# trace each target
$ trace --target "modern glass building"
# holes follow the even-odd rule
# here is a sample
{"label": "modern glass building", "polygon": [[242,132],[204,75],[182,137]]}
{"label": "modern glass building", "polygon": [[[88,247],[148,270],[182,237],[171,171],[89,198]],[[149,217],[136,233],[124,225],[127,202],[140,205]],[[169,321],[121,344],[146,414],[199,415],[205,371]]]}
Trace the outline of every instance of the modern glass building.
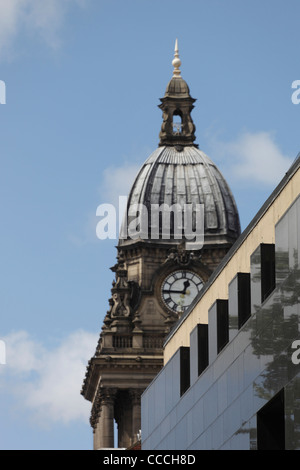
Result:
{"label": "modern glass building", "polygon": [[300,257],[300,157],[299,155],[280,183],[213,273],[191,306],[185,312],[166,338],[164,345],[164,366],[142,395],[141,403],[142,415],[142,450],[201,450],[300,449],[300,443]]}

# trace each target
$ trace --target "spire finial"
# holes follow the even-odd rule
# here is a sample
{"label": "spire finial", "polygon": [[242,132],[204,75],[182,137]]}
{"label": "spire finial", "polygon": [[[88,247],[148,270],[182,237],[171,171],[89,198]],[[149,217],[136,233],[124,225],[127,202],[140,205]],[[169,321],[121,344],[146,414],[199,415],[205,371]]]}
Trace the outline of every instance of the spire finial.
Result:
{"label": "spire finial", "polygon": [[179,57],[178,46],[178,39],[176,39],[175,44],[174,58],[172,62],[173,67],[174,65],[173,76],[175,77],[179,77],[181,76],[181,72],[179,68],[181,64],[181,61]]}

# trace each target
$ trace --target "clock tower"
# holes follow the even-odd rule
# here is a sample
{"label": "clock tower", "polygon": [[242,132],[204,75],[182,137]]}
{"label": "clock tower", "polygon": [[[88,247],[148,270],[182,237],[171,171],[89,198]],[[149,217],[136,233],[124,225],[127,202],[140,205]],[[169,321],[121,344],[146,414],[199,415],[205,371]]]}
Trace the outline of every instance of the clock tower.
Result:
{"label": "clock tower", "polygon": [[[196,100],[191,97],[189,87],[181,76],[177,41],[176,40],[173,74],[159,106],[163,117],[158,148],[147,159],[138,173],[129,195],[127,208],[117,248],[117,262],[112,268],[115,278],[112,284],[111,296],[94,356],[89,361],[81,393],[92,405],[90,422],[93,429],[95,449],[118,447],[128,449],[135,443],[141,426],[140,399],[142,393],[163,366],[163,341],[181,316],[187,311],[216,267],[240,234],[240,226],[237,208],[229,187],[217,167],[195,142],[195,126],[190,115]],[[200,229],[201,242],[193,244],[191,233],[196,239]],[[115,422],[118,428],[118,437],[114,439]],[[202,223],[198,227],[199,215]]]}

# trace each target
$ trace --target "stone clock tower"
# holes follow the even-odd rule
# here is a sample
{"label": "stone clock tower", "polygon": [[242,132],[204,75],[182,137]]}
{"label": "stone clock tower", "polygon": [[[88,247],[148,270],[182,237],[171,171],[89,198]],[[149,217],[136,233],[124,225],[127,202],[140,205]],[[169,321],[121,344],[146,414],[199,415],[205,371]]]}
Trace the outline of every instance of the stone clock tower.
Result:
{"label": "stone clock tower", "polygon": [[[140,426],[140,396],[163,366],[163,341],[178,319],[189,307],[215,268],[240,234],[239,218],[234,199],[226,182],[214,163],[200,150],[195,142],[195,126],[190,115],[196,101],[190,95],[189,87],[181,76],[178,49],[176,40],[173,75],[159,106],[162,111],[163,121],[161,128],[159,146],[148,158],[138,173],[129,195],[126,217],[126,229],[118,243],[116,264],[111,268],[115,275],[109,301],[109,308],[104,319],[99,341],[94,355],[89,362],[81,394],[93,404],[90,419],[94,437],[94,449],[118,447],[129,448],[136,442]],[[204,243],[196,250],[187,249],[187,241],[176,216],[163,213],[173,206],[180,207],[204,207]],[[147,215],[133,237],[129,228],[141,213],[141,208],[145,209]],[[193,209],[191,213],[191,224],[194,229],[197,215]],[[168,233],[163,224],[165,215],[169,216]],[[118,427],[118,438],[114,442],[114,421]]]}

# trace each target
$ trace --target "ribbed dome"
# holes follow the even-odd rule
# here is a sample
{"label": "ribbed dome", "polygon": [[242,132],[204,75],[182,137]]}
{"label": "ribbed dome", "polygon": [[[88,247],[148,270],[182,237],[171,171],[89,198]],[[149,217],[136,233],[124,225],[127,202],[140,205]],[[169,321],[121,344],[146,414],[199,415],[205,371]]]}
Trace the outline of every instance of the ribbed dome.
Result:
{"label": "ribbed dome", "polygon": [[[183,79],[179,68],[181,64],[178,52],[178,43],[176,39],[174,59],[172,63],[174,67],[172,79],[168,83],[165,94],[159,106],[163,113],[163,122],[161,127],[159,147],[150,156],[146,161],[138,174],[130,192],[125,220],[128,224],[123,224],[119,245],[127,244],[138,239],[155,243],[180,244],[178,233],[187,241],[191,234],[198,234],[199,213],[205,226],[201,225],[201,236],[204,230],[204,245],[230,245],[240,236],[240,227],[239,216],[233,196],[223,176],[214,164],[198,147],[195,143],[195,127],[191,117],[191,112],[194,106],[195,99],[191,97],[188,85]],[[185,233],[184,221],[189,217],[189,233]],[[174,210],[171,216],[172,208],[177,204],[180,208],[180,217]],[[165,230],[164,222],[169,215],[169,231]],[[165,204],[163,215],[156,207],[163,208]],[[174,122],[175,116],[180,118],[181,122]],[[204,208],[204,215],[202,216],[202,208]],[[185,205],[189,205],[187,211]],[[152,236],[154,230],[155,237]]]}
{"label": "ribbed dome", "polygon": [[186,82],[182,79],[181,75],[180,77],[172,77],[167,86],[165,93],[165,97],[188,98],[190,97],[190,91],[188,86]]}
{"label": "ribbed dome", "polygon": [[[136,204],[141,204],[147,207],[148,213],[148,226],[150,234],[151,216],[151,204],[166,204],[170,206],[178,203],[182,207],[186,204],[204,204],[204,225],[205,243],[224,242],[232,242],[240,235],[240,227],[239,216],[233,196],[224,178],[216,166],[205,153],[193,146],[180,147],[164,146],[155,150],[146,161],[139,172],[132,187],[128,200],[127,215],[130,207]],[[131,220],[138,215],[131,213],[127,220]],[[120,244],[128,243],[129,240],[120,240]],[[179,240],[168,240],[173,243]]]}

